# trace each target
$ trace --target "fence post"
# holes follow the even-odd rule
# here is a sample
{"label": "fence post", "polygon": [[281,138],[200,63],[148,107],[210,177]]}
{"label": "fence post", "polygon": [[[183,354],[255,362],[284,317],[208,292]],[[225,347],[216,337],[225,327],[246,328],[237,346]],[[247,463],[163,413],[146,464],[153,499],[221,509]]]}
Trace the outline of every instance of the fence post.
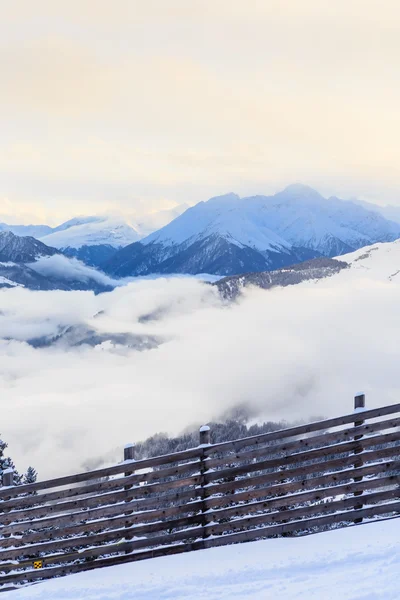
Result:
{"label": "fence post", "polygon": [[13,482],[14,471],[12,468],[8,468],[3,471],[2,478],[2,485],[5,487],[10,487],[14,485]]}
{"label": "fence post", "polygon": [[200,456],[200,475],[201,473],[200,482],[200,495],[202,502],[202,506],[201,510],[202,514],[201,525],[203,528],[203,534],[202,536],[204,540],[207,536],[205,532],[205,528],[207,524],[207,520],[205,515],[207,508],[206,504],[207,490],[205,486],[205,480],[204,475],[207,470],[206,459],[204,451],[204,446],[210,445],[210,436],[211,434],[209,426],[205,425],[199,428]]}
{"label": "fence post", "polygon": [[[131,443],[124,446],[124,461],[135,461],[135,443]],[[124,473],[125,478],[132,475],[135,471],[128,471]],[[132,539],[133,535],[125,535],[125,540],[128,541]],[[133,512],[131,511],[124,513],[125,516],[129,516]],[[127,485],[129,486],[124,486],[124,490],[129,490],[131,486]],[[128,528],[130,527],[130,523],[126,523],[125,527]],[[129,550],[126,550],[125,553],[129,553]],[[126,502],[130,502],[127,499]]]}
{"label": "fence post", "polygon": [[[354,410],[357,411],[361,408],[360,413],[365,407],[365,393],[358,393],[354,398]],[[358,468],[363,465],[363,461],[361,457],[358,457],[354,464],[354,468]],[[363,449],[361,444],[355,447],[354,454],[357,455],[362,453]],[[364,424],[365,422],[364,420],[354,421],[354,426],[358,427]],[[355,505],[354,508],[356,510],[364,508],[362,502],[359,504]],[[363,490],[354,492],[354,497],[363,495]],[[362,481],[363,477],[354,477],[354,483]],[[360,440],[364,435],[355,435],[354,440]],[[361,518],[354,519],[354,523],[361,523],[363,519]]]}

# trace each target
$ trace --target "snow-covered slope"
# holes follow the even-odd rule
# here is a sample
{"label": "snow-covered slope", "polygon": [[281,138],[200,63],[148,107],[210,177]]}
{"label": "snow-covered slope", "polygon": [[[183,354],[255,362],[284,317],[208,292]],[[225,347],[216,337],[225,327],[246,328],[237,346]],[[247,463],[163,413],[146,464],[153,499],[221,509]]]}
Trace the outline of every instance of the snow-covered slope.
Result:
{"label": "snow-covered slope", "polygon": [[122,247],[137,241],[140,237],[137,231],[122,220],[115,217],[83,217],[70,220],[57,228],[50,234],[41,238],[41,242],[59,249],[72,248],[78,249],[83,246],[94,245],[107,245],[116,248]]}
{"label": "snow-covered slope", "polygon": [[341,274],[341,279],[348,278],[354,279],[367,277],[370,279],[377,279],[381,281],[393,281],[400,284],[400,239],[390,243],[378,243],[358,250],[354,252],[340,257],[340,260],[347,263],[350,268]]}
{"label": "snow-covered slope", "polygon": [[400,282],[400,239],[393,242],[380,243],[362,248],[352,253],[340,256],[335,259],[321,258],[312,260],[279,270],[251,273],[245,273],[235,276],[226,277],[212,284],[217,287],[224,298],[231,300],[237,298],[245,288],[254,287],[259,287],[263,289],[269,289],[275,287],[282,287],[308,282],[313,285],[318,282],[322,284],[326,278],[330,278],[329,285],[341,289],[355,280],[365,278],[382,282]]}
{"label": "snow-covered slope", "polygon": [[330,257],[343,254],[378,241],[391,241],[400,237],[400,225],[387,220],[382,216],[354,203],[333,198],[325,199],[317,192],[306,186],[293,185],[273,196],[259,196],[243,198],[231,193],[202,202],[189,209],[165,227],[117,253],[105,267],[109,272],[118,275],[130,275],[147,274],[154,272],[167,273],[177,272],[198,273],[202,271],[224,275],[235,274],[248,271],[272,270],[321,255]]}
{"label": "snow-covered slope", "polygon": [[281,192],[271,197],[258,196],[245,199],[251,210],[262,212],[266,214],[270,227],[293,245],[310,248],[318,251],[322,254],[330,257],[379,241],[392,241],[400,236],[399,225],[387,220],[381,215],[352,202],[341,200],[335,197],[324,199],[318,192],[306,186],[298,185],[291,185]]}
{"label": "snow-covered slope", "polygon": [[297,538],[281,538],[217,548],[97,570],[53,580],[4,594],[4,600],[178,600],[276,600],[394,600],[399,600],[398,574],[400,569],[400,518]]}

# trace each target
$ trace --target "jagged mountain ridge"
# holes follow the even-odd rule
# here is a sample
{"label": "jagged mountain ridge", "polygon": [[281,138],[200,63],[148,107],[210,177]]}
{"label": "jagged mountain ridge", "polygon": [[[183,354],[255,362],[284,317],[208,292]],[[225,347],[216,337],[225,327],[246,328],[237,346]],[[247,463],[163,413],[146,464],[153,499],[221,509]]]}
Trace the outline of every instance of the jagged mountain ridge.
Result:
{"label": "jagged mountain ridge", "polygon": [[151,213],[140,218],[134,224],[130,224],[120,217],[112,216],[82,216],[73,218],[56,227],[52,227],[45,225],[8,225],[4,223],[0,223],[0,231],[10,231],[19,236],[32,236],[49,246],[56,248],[68,257],[74,257],[90,266],[98,267],[112,257],[116,251],[146,236],[165,225],[186,210],[189,205],[181,205],[172,209]]}
{"label": "jagged mountain ridge", "polygon": [[48,246],[31,236],[23,237],[18,236],[9,231],[0,231],[0,261],[2,262],[25,263],[32,262],[43,256],[52,256],[60,252],[56,249]]}
{"label": "jagged mountain ridge", "polygon": [[352,202],[333,198],[325,199],[316,191],[306,186],[293,185],[272,196],[258,196],[241,198],[235,194],[227,194],[195,205],[162,229],[119,251],[103,265],[105,271],[115,276],[179,273],[197,274],[204,272],[220,275],[234,275],[249,271],[265,271],[284,267],[309,259],[322,256],[334,257],[376,242],[392,241],[400,237],[400,225],[386,219],[381,215]]}

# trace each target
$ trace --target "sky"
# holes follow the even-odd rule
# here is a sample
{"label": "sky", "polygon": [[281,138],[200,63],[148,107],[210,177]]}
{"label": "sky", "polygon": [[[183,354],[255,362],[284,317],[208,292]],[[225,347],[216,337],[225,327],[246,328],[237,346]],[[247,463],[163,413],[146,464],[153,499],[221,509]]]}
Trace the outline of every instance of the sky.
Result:
{"label": "sky", "polygon": [[231,190],[243,195],[274,192],[291,183],[301,182],[315,187],[324,194],[400,205],[398,141],[400,137],[400,4],[395,0],[178,0],[78,0],[16,0],[3,5],[0,28],[0,216],[10,222],[57,223],[77,214],[116,212],[131,216],[168,208],[183,203],[191,204]]}

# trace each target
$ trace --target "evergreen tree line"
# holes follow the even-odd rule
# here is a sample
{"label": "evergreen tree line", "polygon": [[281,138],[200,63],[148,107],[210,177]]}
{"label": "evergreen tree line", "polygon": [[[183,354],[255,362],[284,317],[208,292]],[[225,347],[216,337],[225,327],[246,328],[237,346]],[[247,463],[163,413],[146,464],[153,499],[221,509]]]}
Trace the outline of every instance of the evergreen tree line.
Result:
{"label": "evergreen tree line", "polygon": [[[301,424],[299,422],[293,423],[289,423],[285,421],[274,422],[268,421],[261,424],[255,424],[249,425],[247,421],[247,416],[239,414],[222,422],[209,422],[211,442],[212,444],[226,442],[234,440],[276,431]],[[190,427],[185,432],[180,435],[172,437],[165,433],[158,433],[146,439],[145,441],[137,443],[135,449],[135,458],[139,460],[174,453],[199,446],[199,427]]]}

